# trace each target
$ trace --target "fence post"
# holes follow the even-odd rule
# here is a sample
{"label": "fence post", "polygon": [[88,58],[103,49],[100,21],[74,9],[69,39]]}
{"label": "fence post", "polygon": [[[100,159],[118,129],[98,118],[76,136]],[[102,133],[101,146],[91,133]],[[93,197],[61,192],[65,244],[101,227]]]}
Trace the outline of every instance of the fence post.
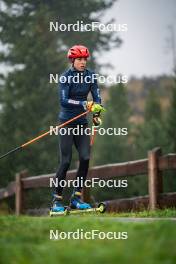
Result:
{"label": "fence post", "polygon": [[24,193],[22,182],[22,178],[27,177],[28,175],[28,171],[26,170],[22,171],[21,172],[16,174],[16,183],[15,200],[15,212],[17,216],[18,216],[23,213],[24,203],[24,195],[23,191]]}
{"label": "fence post", "polygon": [[158,163],[159,157],[161,156],[162,152],[161,153],[161,148],[158,147],[148,152],[148,180],[149,198],[149,208],[150,210],[154,210],[158,208],[159,207],[159,203],[158,198],[159,193],[163,192],[162,174],[159,170]]}

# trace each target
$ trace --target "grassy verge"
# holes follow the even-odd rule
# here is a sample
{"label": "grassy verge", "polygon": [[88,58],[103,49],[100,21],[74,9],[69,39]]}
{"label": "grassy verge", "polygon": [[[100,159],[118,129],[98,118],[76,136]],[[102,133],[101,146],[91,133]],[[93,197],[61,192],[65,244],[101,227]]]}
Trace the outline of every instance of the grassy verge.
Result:
{"label": "grassy verge", "polygon": [[[95,263],[143,263],[156,263],[176,263],[176,254],[175,250],[176,238],[176,230],[174,222],[164,221],[159,221],[148,223],[119,223],[107,218],[105,222],[102,218],[86,216],[73,216],[56,218],[42,217],[30,217],[0,216],[0,263],[5,264],[11,263],[15,264],[56,263],[64,263],[69,262],[73,264],[84,263],[94,264]],[[84,232],[94,230],[98,230],[101,232],[117,232],[119,234],[127,231],[128,239],[102,239],[88,240],[84,239],[56,240],[50,240],[50,230],[61,232],[77,231],[78,229]]]}
{"label": "grassy verge", "polygon": [[161,209],[163,210],[157,209],[159,210],[149,211],[145,210],[140,212],[128,212],[111,214],[111,216],[122,217],[163,217],[161,218],[168,217],[176,217],[176,210],[175,208],[171,209],[172,208],[169,208],[165,209]]}

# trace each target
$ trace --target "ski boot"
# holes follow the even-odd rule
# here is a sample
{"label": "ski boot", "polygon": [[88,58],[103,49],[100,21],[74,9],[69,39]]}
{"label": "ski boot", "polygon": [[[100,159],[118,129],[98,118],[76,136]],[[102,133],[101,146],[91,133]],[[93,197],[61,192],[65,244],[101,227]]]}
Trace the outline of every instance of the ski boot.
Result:
{"label": "ski boot", "polygon": [[74,192],[71,198],[70,203],[70,208],[72,209],[83,210],[90,209],[93,208],[89,205],[91,204],[86,203],[81,200],[81,192]]}
{"label": "ski boot", "polygon": [[55,194],[53,194],[53,197],[52,206],[50,210],[50,214],[53,213],[59,213],[63,214],[65,210],[65,208],[62,203],[62,196]]}

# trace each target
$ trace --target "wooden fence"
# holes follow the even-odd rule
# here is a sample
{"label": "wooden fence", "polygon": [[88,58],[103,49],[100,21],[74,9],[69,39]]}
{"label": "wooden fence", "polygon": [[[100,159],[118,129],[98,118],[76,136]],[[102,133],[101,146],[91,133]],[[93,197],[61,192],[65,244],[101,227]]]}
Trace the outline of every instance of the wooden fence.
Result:
{"label": "wooden fence", "polygon": [[[161,150],[160,148],[156,148],[148,152],[148,158],[134,161],[130,161],[121,163],[109,164],[90,168],[87,179],[97,178],[107,180],[111,179],[115,179],[119,177],[131,177],[137,175],[148,176],[148,196],[113,200],[114,201],[107,201],[108,209],[111,211],[124,211],[134,209],[143,206],[148,209],[153,210],[159,207],[168,206],[176,206],[176,193],[163,194],[163,188],[162,171],[176,169],[176,154],[169,154],[162,156]],[[24,201],[23,196],[26,189],[30,189],[42,187],[49,187],[50,178],[54,178],[55,174],[42,175],[29,177],[26,170],[16,175],[16,179],[14,182],[10,182],[8,186],[4,189],[0,189],[0,200],[6,198],[15,194],[15,204],[16,214],[19,215],[24,212]],[[67,172],[67,180],[73,180],[76,175],[76,170],[72,170]],[[90,193],[88,188],[84,189],[83,194],[83,198],[86,202],[90,200]]]}

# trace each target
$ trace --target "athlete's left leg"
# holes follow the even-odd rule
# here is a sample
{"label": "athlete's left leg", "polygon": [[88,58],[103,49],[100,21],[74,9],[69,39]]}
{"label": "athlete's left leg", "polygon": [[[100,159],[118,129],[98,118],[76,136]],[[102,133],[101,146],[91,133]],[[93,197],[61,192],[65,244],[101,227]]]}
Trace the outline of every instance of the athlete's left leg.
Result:
{"label": "athlete's left leg", "polygon": [[90,137],[89,135],[85,133],[85,129],[89,126],[87,124],[83,126],[83,134],[75,135],[74,136],[73,141],[74,139],[74,143],[79,155],[79,167],[77,172],[76,179],[79,179],[79,186],[74,191],[81,192],[82,188],[81,184],[81,180],[82,178],[82,183],[84,183],[86,179],[88,171],[89,166],[90,154]]}
{"label": "athlete's left leg", "polygon": [[87,203],[83,202],[81,199],[81,194],[82,188],[87,176],[89,166],[90,154],[90,136],[85,133],[85,129],[89,126],[84,124],[83,129],[84,134],[74,135],[74,143],[78,152],[79,156],[79,166],[76,177],[77,178],[79,183],[77,188],[75,188],[73,194],[71,198],[71,207],[77,209],[88,209],[92,207]]}

